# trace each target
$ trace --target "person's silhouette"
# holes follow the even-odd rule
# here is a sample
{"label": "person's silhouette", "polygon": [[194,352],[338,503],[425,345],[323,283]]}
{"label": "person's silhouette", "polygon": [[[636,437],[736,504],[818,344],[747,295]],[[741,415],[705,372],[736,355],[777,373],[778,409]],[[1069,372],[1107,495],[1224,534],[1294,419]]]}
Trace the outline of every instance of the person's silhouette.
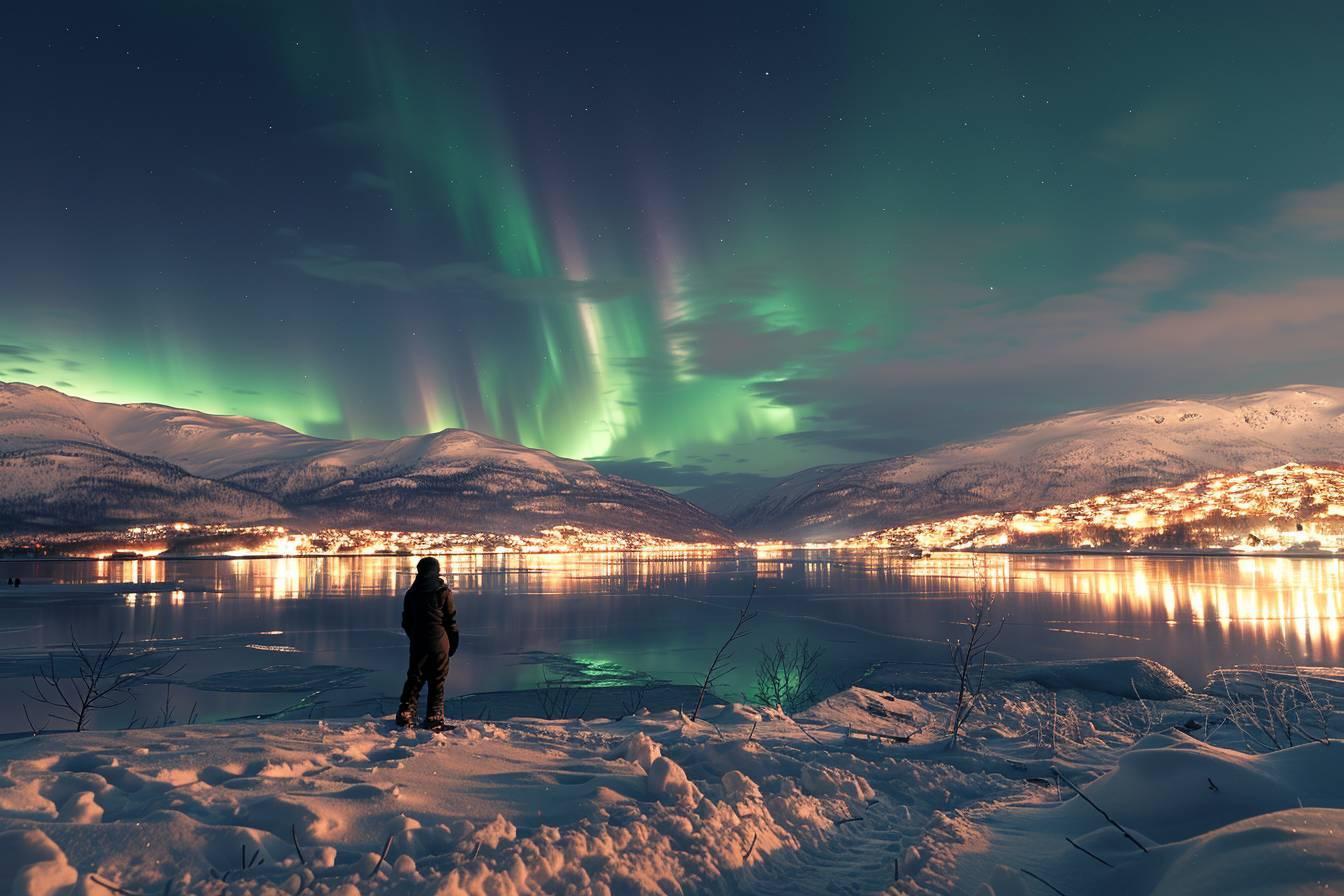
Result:
{"label": "person's silhouette", "polygon": [[415,580],[404,596],[402,626],[409,639],[409,661],[407,675],[396,717],[397,724],[403,728],[414,724],[416,707],[422,687],[428,682],[428,698],[423,727],[438,731],[444,727],[444,692],[450,657],[454,655],[459,645],[459,634],[451,591],[440,575],[440,565],[434,557],[426,557],[419,561]]}

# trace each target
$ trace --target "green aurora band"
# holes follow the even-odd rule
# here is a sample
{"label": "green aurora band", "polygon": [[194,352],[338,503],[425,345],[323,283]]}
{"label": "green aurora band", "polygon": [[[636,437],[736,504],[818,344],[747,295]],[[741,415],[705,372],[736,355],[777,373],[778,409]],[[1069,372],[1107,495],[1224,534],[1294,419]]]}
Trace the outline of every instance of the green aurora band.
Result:
{"label": "green aurora band", "polygon": [[[331,117],[323,138],[351,148],[369,162],[352,180],[396,211],[384,224],[393,239],[441,245],[443,263],[419,268],[369,258],[349,246],[304,246],[287,264],[318,280],[325,291],[374,290],[385,295],[381,313],[395,320],[399,298],[414,296],[417,310],[401,323],[407,332],[431,327],[444,338],[414,340],[405,351],[404,369],[388,388],[402,397],[397,415],[371,414],[342,388],[342,377],[317,350],[297,366],[292,342],[282,356],[214,345],[208,327],[174,316],[180,296],[136,296],[128,302],[152,325],[126,333],[124,312],[73,333],[60,318],[25,320],[23,345],[37,347],[8,374],[104,401],[148,401],[258,417],[323,435],[387,437],[462,426],[577,458],[662,456],[674,461],[796,430],[798,410],[777,404],[752,390],[769,369],[724,373],[697,367],[691,333],[698,319],[729,303],[770,327],[807,328],[811,317],[781,275],[740,295],[692,295],[690,260],[676,253],[669,220],[644,220],[651,247],[630,244],[593,251],[587,234],[602,232],[605,223],[569,207],[561,187],[550,189],[520,158],[503,113],[489,101],[481,66],[472,63],[467,40],[428,54],[387,26],[368,28],[334,15],[305,27],[306,39],[276,46],[300,98]],[[440,290],[448,295],[441,320],[420,310]],[[332,72],[355,73],[331,90]]]}
{"label": "green aurora band", "polygon": [[[1331,115],[1341,77],[1334,10],[1298,8],[1279,18],[1257,6],[1059,5],[1026,12],[996,4],[743,4],[661,9],[615,4],[456,5],[299,0],[253,5],[139,4],[88,8],[77,17],[26,6],[15,27],[53,36],[0,55],[11,91],[6,166],[0,166],[0,379],[38,383],[97,400],[148,401],[268,419],[320,436],[388,438],[461,426],[674,486],[742,484],[732,474],[784,475],[808,466],[888,456],[1073,409],[1167,393],[1219,392],[1339,378],[1338,352],[1271,351],[1225,298],[1247,290],[1298,303],[1308,323],[1344,275],[1337,214],[1344,184],[1344,127]],[[1163,341],[1201,312],[1231,336],[1203,357]]]}

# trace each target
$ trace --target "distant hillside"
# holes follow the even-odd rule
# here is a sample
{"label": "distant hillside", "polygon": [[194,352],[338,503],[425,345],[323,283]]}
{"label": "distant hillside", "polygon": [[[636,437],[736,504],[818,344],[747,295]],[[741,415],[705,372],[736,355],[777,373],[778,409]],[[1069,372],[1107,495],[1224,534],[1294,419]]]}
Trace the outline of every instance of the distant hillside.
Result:
{"label": "distant hillside", "polygon": [[1306,551],[1336,551],[1344,546],[1344,470],[1335,467],[1291,464],[1251,473],[1213,473],[1180,484],[1101,495],[1067,504],[1008,512],[973,514],[879,530],[845,540],[848,547],[917,547],[923,549],[1038,549]]}
{"label": "distant hillside", "polygon": [[737,516],[757,502],[785,479],[761,477],[759,482],[748,485],[717,485],[701,486],[679,493],[680,497],[709,512],[721,520],[727,521]]}
{"label": "distant hillside", "polygon": [[167,521],[238,523],[272,521],[324,526],[529,534],[563,523],[587,528],[644,533],[682,541],[718,541],[729,537],[724,525],[702,509],[648,485],[601,473],[590,465],[463,430],[454,430],[394,440],[332,440],[310,437],[274,423],[147,404],[112,404],[82,400],[45,387],[0,383],[0,528],[66,529]]}
{"label": "distant hillside", "polygon": [[818,468],[791,476],[755,502],[727,519],[739,533],[804,540],[828,540],[920,521],[945,519],[965,514],[1037,508],[1130,489],[1181,483],[1212,471],[1245,472],[1266,469],[1293,462],[1327,464],[1344,462],[1344,389],[1324,386],[1296,386],[1259,393],[1197,400],[1156,400],[1070,414],[1004,431],[981,441],[949,444],[907,456],[837,468]]}

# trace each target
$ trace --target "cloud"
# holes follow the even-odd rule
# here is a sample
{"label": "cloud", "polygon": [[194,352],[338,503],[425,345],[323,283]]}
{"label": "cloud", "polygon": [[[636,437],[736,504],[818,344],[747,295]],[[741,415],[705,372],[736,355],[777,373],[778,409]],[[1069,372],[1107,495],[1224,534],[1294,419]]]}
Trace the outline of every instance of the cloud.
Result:
{"label": "cloud", "polygon": [[1232,193],[1244,188],[1246,182],[1233,179],[1177,178],[1141,176],[1134,179],[1134,187],[1142,198],[1158,202],[1185,202],[1221,196]]}
{"label": "cloud", "polygon": [[852,428],[802,430],[775,436],[778,441],[801,446],[822,446],[839,448],[861,455],[895,456],[917,449],[925,444],[921,439],[901,436],[890,432],[878,433],[856,431]]}
{"label": "cloud", "polygon": [[935,358],[871,360],[824,377],[755,384],[761,396],[782,404],[824,407],[825,422],[810,432],[790,435],[789,440],[892,455],[1089,405],[1156,397],[1270,387],[1290,381],[1344,382],[1344,361],[1337,348],[1344,340],[1344,278],[1316,278],[1262,291],[1222,290],[1203,298],[1196,307],[1160,311],[1136,310],[1131,301],[1092,295],[1045,303],[1030,311],[987,315],[951,314],[937,325],[943,348]]}
{"label": "cloud", "polygon": [[285,260],[290,264],[309,276],[349,285],[370,286],[393,291],[410,291],[416,288],[413,278],[405,266],[398,262],[366,259],[323,248],[308,248],[302,255]]}
{"label": "cloud", "polygon": [[1289,231],[1325,241],[1344,240],[1344,181],[1318,189],[1302,190],[1287,194],[1279,202],[1274,224],[1277,229]]}
{"label": "cloud", "polygon": [[707,314],[673,323],[665,329],[671,340],[678,340],[690,350],[697,372],[707,375],[752,376],[771,371],[790,370],[814,360],[834,344],[839,335],[833,330],[805,330],[775,323],[771,317],[754,314],[748,304],[725,303],[716,306]]}
{"label": "cloud", "polygon": [[394,184],[390,179],[366,170],[355,170],[349,177],[347,185],[349,189],[360,191],[373,191],[390,193],[394,191]]}
{"label": "cloud", "polygon": [[476,263],[448,263],[429,266],[411,266],[398,261],[366,258],[350,246],[310,246],[299,255],[283,259],[284,263],[311,277],[355,287],[367,287],[402,293],[427,292],[470,299],[493,298],[526,303],[605,301],[632,295],[647,288],[643,281],[632,279],[606,279],[572,280],[561,277],[516,277]]}
{"label": "cloud", "polygon": [[1171,96],[1159,98],[1129,110],[1102,131],[1100,137],[1103,155],[1109,157],[1122,156],[1128,158],[1137,153],[1145,153],[1172,146],[1195,131],[1198,126],[1203,105],[1195,97]]}
{"label": "cloud", "polygon": [[39,354],[44,353],[44,349],[13,344],[0,344],[0,357],[7,358],[27,363],[40,364]]}
{"label": "cloud", "polygon": [[728,488],[750,488],[765,487],[775,482],[775,478],[746,473],[722,472],[709,472],[706,467],[696,464],[678,466],[654,459],[633,458],[589,461],[603,473],[621,476],[675,491],[681,491],[703,487]]}
{"label": "cloud", "polygon": [[1143,293],[1168,289],[1180,281],[1190,269],[1192,259],[1183,254],[1150,252],[1135,256],[1102,273],[1097,279],[1102,286],[1118,288],[1122,290]]}
{"label": "cloud", "polygon": [[[809,411],[808,430],[783,436],[781,441],[890,456],[1083,407],[1159,396],[1247,390],[1305,381],[1344,385],[1344,358],[1336,349],[1344,339],[1344,275],[1301,277],[1298,256],[1289,252],[1305,232],[1322,239],[1344,238],[1344,184],[1283,195],[1270,216],[1234,231],[1226,242],[1172,240],[1169,248],[1136,254],[1097,274],[1083,291],[1050,297],[1026,309],[1003,299],[1000,304],[931,304],[922,310],[906,346],[862,352],[820,374],[753,383],[761,399]],[[1263,284],[1276,262],[1284,278],[1277,286],[1239,287],[1251,277]]]}

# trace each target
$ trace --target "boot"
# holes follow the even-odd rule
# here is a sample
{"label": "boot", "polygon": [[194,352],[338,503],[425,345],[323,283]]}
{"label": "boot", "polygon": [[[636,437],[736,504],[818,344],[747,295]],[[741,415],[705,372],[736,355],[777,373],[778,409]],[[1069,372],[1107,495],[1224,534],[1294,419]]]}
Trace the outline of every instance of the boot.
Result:
{"label": "boot", "polygon": [[425,717],[422,727],[426,730],[437,732],[453,730],[454,726],[448,725],[442,712],[442,710],[436,711],[431,710],[429,714]]}
{"label": "boot", "polygon": [[414,725],[415,719],[415,707],[412,705],[402,704],[399,708],[396,715],[395,720],[397,727],[406,728]]}

